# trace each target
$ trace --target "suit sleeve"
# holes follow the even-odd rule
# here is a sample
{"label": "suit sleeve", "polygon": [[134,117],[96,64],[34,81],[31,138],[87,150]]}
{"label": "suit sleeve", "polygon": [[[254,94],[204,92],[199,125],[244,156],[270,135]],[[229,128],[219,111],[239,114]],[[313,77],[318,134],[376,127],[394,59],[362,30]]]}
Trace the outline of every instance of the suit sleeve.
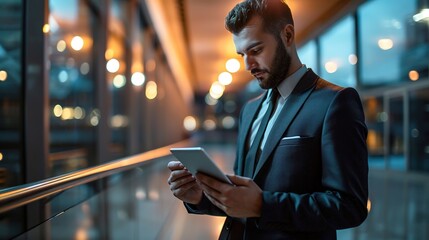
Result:
{"label": "suit sleeve", "polygon": [[367,133],[362,106],[357,92],[350,87],[337,92],[329,106],[323,122],[321,137],[321,143],[322,187],[321,191],[303,194],[299,194],[288,192],[263,192],[263,204],[260,218],[255,219],[257,226],[261,229],[268,230],[301,231],[322,231],[328,229],[342,229],[356,226],[362,223],[367,216],[368,178],[368,169],[366,139]]}

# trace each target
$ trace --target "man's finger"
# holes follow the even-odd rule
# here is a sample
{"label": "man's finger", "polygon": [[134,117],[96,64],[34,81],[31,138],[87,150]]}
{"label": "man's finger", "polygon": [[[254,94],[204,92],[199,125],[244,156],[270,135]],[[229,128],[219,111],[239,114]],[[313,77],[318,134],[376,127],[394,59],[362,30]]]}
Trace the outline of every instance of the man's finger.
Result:
{"label": "man's finger", "polygon": [[177,170],[184,169],[184,165],[179,161],[170,161],[167,166],[171,171]]}
{"label": "man's finger", "polygon": [[168,179],[168,183],[170,184],[176,181],[177,181],[182,178],[191,177],[194,179],[194,178],[190,172],[186,170],[176,170],[171,172],[169,177]]}
{"label": "man's finger", "polygon": [[253,181],[250,178],[238,176],[236,175],[227,175],[227,176],[231,181],[234,184],[238,186],[247,186]]}

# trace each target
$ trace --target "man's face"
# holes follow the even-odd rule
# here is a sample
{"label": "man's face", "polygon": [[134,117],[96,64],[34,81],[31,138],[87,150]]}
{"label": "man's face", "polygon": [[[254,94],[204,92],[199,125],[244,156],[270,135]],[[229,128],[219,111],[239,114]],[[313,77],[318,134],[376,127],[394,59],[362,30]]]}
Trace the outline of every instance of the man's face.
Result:
{"label": "man's face", "polygon": [[260,16],[254,16],[249,22],[238,34],[233,34],[233,39],[236,47],[237,53],[243,56],[246,68],[259,82],[260,87],[264,89],[274,88],[283,80],[287,77],[288,70],[290,66],[290,56],[280,38],[263,30],[262,22]]}

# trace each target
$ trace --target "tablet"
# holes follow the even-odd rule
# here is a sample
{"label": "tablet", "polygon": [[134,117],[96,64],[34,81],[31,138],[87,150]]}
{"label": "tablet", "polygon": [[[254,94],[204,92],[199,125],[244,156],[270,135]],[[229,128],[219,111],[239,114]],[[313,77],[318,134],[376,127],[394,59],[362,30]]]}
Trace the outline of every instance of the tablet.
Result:
{"label": "tablet", "polygon": [[196,173],[199,172],[203,173],[218,179],[219,180],[226,183],[232,184],[228,177],[222,172],[209,156],[203,148],[199,147],[190,147],[188,148],[171,148],[170,150],[173,155],[195,176]]}

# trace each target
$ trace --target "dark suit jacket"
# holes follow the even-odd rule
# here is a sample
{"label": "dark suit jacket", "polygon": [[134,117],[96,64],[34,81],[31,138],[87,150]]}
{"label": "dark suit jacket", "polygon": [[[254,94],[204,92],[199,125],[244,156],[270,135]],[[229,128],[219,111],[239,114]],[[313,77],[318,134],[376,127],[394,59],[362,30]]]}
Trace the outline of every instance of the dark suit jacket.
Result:
{"label": "dark suit jacket", "polygon": [[[336,230],[356,226],[363,222],[367,215],[368,179],[368,172],[366,138],[367,133],[362,106],[358,93],[353,88],[341,88],[320,78],[309,69],[289,97],[274,126],[264,147],[252,178],[263,191],[263,203],[261,216],[257,218],[239,219],[227,217],[220,239],[336,239]],[[236,162],[234,168],[236,175],[243,175],[247,139],[252,123],[265,96],[261,96],[245,105],[240,115]],[[204,198],[199,205],[185,204],[189,212],[203,214],[226,215]],[[284,137],[300,136],[302,138],[284,139]]]}

